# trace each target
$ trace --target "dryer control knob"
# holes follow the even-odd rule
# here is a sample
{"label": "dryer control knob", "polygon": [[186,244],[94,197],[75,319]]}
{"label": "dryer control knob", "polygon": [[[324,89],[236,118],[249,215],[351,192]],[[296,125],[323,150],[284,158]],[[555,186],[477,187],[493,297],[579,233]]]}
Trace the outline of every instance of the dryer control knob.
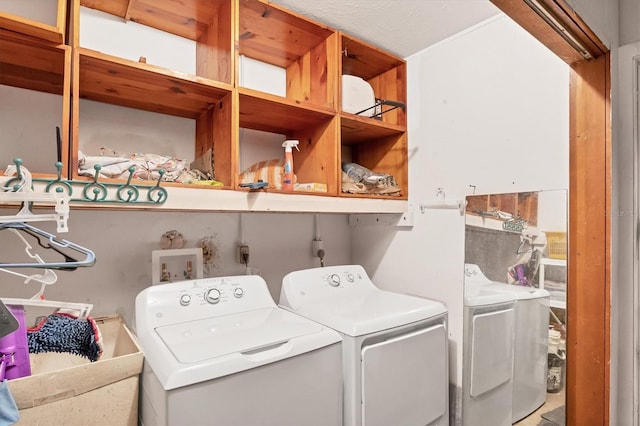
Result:
{"label": "dryer control knob", "polygon": [[234,291],[234,296],[237,298],[242,298],[244,294],[243,289],[239,287],[236,287]]}
{"label": "dryer control knob", "polygon": [[354,282],[355,279],[353,274],[352,273],[348,273],[346,276],[348,282]]}
{"label": "dryer control knob", "polygon": [[330,285],[336,287],[340,285],[340,276],[336,274],[331,274],[328,278],[328,280],[327,280]]}
{"label": "dryer control knob", "polygon": [[205,299],[208,303],[213,304],[217,304],[220,300],[221,294],[219,290],[215,288],[211,289],[209,289],[205,294]]}
{"label": "dryer control knob", "polygon": [[191,300],[191,296],[187,294],[183,294],[180,298],[180,305],[184,306],[188,306],[190,304]]}

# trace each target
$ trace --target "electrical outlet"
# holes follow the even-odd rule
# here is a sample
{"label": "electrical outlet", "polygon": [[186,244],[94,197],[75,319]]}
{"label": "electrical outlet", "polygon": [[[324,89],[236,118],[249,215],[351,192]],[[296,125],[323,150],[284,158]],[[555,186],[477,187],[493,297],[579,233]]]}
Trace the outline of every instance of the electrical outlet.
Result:
{"label": "electrical outlet", "polygon": [[321,240],[314,240],[316,239],[312,240],[312,256],[315,257],[320,257],[318,253],[319,253],[320,250],[323,250],[323,241]]}
{"label": "electrical outlet", "polygon": [[247,245],[242,245],[238,246],[238,261],[239,263],[247,265],[249,261],[249,246]]}

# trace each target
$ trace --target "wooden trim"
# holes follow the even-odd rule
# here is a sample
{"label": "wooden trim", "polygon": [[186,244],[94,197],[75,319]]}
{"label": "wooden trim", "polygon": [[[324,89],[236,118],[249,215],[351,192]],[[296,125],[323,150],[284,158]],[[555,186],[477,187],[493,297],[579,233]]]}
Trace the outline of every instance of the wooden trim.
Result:
{"label": "wooden trim", "polygon": [[574,9],[562,0],[540,0],[540,3],[545,4],[550,11],[563,23],[564,27],[571,31],[594,56],[598,57],[608,52],[607,48],[599,38],[586,24],[575,11]]}
{"label": "wooden trim", "polygon": [[611,155],[610,54],[594,34],[564,0],[539,0],[555,10],[559,16],[572,21],[570,26],[577,33],[586,34],[597,49],[593,54],[597,59],[587,62],[522,0],[490,0],[499,8],[572,67],[570,94],[570,176],[569,245],[567,339],[568,356],[566,418],[568,425],[609,425],[610,387],[610,357],[611,221],[607,213],[611,206]]}
{"label": "wooden trim", "polygon": [[610,215],[605,214],[610,208],[610,155],[611,149],[608,93],[609,53],[594,61],[582,61],[572,67],[570,90],[570,206],[568,287],[567,300],[568,311],[567,330],[567,424],[608,424],[609,368],[610,235]]}
{"label": "wooden trim", "polygon": [[[567,63],[572,64],[586,59],[578,52],[556,31],[530,7],[522,0],[492,0],[490,1],[516,22]],[[578,39],[595,59],[608,51],[606,47],[599,39],[586,25],[578,15],[562,0],[536,0],[541,4]]]}

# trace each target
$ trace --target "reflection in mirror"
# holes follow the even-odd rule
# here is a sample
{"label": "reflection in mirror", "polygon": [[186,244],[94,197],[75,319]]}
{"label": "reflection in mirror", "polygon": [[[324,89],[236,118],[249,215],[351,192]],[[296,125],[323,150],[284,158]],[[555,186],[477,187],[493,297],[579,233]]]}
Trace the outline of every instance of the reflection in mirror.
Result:
{"label": "reflection in mirror", "polygon": [[465,266],[463,372],[463,421],[478,418],[490,420],[494,424],[537,424],[544,420],[550,424],[565,425],[565,419],[566,320],[567,244],[567,190],[548,190],[529,192],[480,195],[467,196],[465,246]]}

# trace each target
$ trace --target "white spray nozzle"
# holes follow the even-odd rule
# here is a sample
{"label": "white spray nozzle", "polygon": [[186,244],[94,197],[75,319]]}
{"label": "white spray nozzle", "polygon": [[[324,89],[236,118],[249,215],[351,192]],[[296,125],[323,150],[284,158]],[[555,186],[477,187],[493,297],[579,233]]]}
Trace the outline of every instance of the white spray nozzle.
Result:
{"label": "white spray nozzle", "polygon": [[298,148],[299,141],[297,140],[285,140],[282,145],[285,149],[285,151],[291,152],[292,151],[292,147],[295,147],[299,152],[299,146]]}

